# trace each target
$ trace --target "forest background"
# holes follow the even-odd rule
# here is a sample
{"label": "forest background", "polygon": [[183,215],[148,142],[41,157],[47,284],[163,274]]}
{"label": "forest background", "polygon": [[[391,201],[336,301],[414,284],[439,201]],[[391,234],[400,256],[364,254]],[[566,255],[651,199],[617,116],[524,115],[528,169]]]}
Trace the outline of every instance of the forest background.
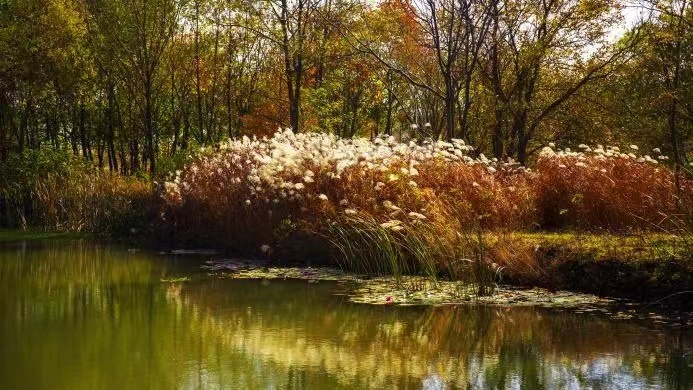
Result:
{"label": "forest background", "polygon": [[550,141],[573,149],[579,144],[639,145],[642,150],[660,149],[677,173],[690,168],[693,121],[692,46],[693,15],[689,1],[538,0],[390,0],[377,2],[353,0],[0,0],[0,162],[39,149],[74,154],[98,166],[127,175],[170,170],[184,151],[241,135],[269,135],[281,127],[291,127],[296,132],[329,132],[341,137],[393,135],[399,138],[462,138],[480,154],[527,163]]}

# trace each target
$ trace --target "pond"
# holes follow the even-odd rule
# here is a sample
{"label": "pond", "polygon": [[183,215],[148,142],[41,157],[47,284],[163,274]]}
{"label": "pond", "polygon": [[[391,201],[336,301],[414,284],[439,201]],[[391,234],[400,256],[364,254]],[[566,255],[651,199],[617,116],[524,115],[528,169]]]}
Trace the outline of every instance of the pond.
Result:
{"label": "pond", "polygon": [[229,280],[212,277],[199,268],[204,258],[164,255],[84,241],[55,241],[0,243],[0,389],[158,389],[221,388],[262,389],[309,388],[313,389],[408,388],[417,389],[470,388],[664,388],[681,389],[693,387],[693,333],[689,330],[673,329],[586,313],[527,307],[508,308],[476,305],[433,307],[376,306],[352,303],[340,294],[340,286],[330,282]]}

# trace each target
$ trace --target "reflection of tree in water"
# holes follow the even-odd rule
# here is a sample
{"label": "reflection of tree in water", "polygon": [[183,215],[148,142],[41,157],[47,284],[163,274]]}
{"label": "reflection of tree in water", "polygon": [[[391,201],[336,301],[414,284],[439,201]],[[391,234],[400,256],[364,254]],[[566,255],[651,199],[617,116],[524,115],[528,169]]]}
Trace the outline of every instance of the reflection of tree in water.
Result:
{"label": "reflection of tree in water", "polygon": [[680,356],[692,346],[685,333],[652,331],[633,323],[610,321],[602,318],[527,308],[509,309],[471,306],[430,308],[384,307],[351,304],[331,294],[335,285],[326,283],[276,282],[266,285],[259,282],[207,279],[181,283],[159,283],[161,278],[184,271],[163,258],[106,247],[83,244],[56,244],[37,248],[1,247],[0,257],[0,376],[9,388],[188,388],[192,387],[263,388],[338,388],[342,387],[421,388],[425,382],[433,389],[441,380],[456,387],[505,388],[520,384],[527,388],[643,386],[686,388],[693,380],[690,363]]}
{"label": "reflection of tree in water", "polygon": [[[255,282],[221,281],[220,284],[186,285],[183,294],[184,301],[209,316],[204,325],[220,332],[233,347],[284,365],[327,370],[346,384],[367,376],[371,384],[421,387],[422,378],[439,375],[456,386],[509,387],[520,383],[529,388],[574,386],[655,385],[687,383],[693,379],[687,370],[674,371],[674,343],[685,343],[684,334],[666,333],[647,329],[633,323],[611,321],[604,318],[528,308],[448,307],[427,309],[352,305],[330,297],[328,286],[315,287],[300,283],[277,283],[264,287]],[[244,303],[233,310],[234,302]],[[245,310],[245,304],[252,305],[252,310]],[[653,369],[643,369],[648,363]],[[220,312],[219,307],[230,308]]]}

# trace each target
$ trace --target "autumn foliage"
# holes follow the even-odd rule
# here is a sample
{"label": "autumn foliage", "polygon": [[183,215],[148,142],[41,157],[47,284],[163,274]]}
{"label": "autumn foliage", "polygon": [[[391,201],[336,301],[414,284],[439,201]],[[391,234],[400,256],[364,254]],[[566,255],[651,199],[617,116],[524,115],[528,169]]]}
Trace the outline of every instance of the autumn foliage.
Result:
{"label": "autumn foliage", "polygon": [[[606,148],[599,146],[593,150],[583,144],[584,152],[554,152],[550,149],[545,149],[537,163],[536,195],[540,222],[543,228],[553,229],[571,227],[586,230],[606,230],[617,231],[640,230],[667,231],[684,229],[690,221],[693,203],[693,181],[680,178],[680,187],[678,191],[673,173],[666,166],[661,166],[650,155],[636,156],[637,146],[632,144],[630,152],[624,153],[615,148]],[[666,156],[659,155],[659,160],[665,160]]]}

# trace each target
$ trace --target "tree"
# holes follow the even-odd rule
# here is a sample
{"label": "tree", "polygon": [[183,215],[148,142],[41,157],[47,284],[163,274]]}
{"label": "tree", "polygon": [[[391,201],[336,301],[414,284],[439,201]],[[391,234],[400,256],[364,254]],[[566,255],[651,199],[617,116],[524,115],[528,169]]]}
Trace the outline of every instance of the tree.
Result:
{"label": "tree", "polygon": [[499,158],[508,156],[515,157],[523,164],[527,162],[530,141],[534,138],[541,125],[562,105],[573,97],[584,87],[595,80],[603,78],[615,70],[628,56],[628,49],[637,42],[637,35],[625,46],[611,48],[605,40],[607,28],[617,20],[618,14],[613,2],[604,0],[549,0],[533,1],[518,0],[494,6],[491,31],[485,50],[482,78],[489,92],[494,96],[495,116],[492,132],[494,155]]}
{"label": "tree", "polygon": [[85,0],[89,18],[95,28],[94,32],[102,36],[100,43],[107,46],[110,53],[109,59],[118,65],[125,81],[129,82],[128,86],[142,101],[141,117],[145,138],[145,149],[144,158],[149,161],[150,172],[156,172],[156,123],[155,114],[160,82],[157,78],[163,55],[177,29],[182,3],[175,0],[127,0],[120,2],[108,2]]}
{"label": "tree", "polygon": [[[432,48],[435,54],[439,71],[444,85],[441,95],[444,101],[445,123],[445,134],[448,139],[454,138],[458,134],[465,139],[467,135],[467,124],[469,112],[471,105],[471,83],[477,65],[479,53],[487,34],[491,19],[491,14],[490,10],[496,8],[498,0],[424,0],[413,4],[414,13],[428,36],[423,46]],[[461,91],[464,92],[461,103],[460,132],[456,132],[456,109],[458,105]]]}

